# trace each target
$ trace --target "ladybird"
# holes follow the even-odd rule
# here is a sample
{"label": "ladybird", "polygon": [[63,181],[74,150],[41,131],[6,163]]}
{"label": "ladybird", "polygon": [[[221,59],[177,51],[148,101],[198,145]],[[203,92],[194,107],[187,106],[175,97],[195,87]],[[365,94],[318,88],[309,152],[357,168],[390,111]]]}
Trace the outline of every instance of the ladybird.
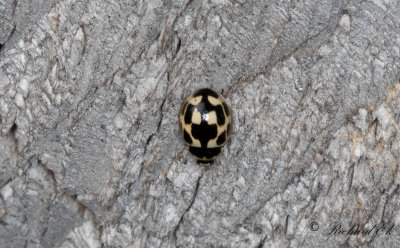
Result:
{"label": "ladybird", "polygon": [[222,152],[222,148],[228,141],[231,135],[232,129],[232,112],[225,100],[220,94],[212,89],[204,88],[195,91],[185,99],[180,108],[179,115],[179,119],[180,133],[186,146],[189,146],[189,151],[193,156],[197,158],[197,163],[200,165],[208,166],[213,164],[215,158]]}

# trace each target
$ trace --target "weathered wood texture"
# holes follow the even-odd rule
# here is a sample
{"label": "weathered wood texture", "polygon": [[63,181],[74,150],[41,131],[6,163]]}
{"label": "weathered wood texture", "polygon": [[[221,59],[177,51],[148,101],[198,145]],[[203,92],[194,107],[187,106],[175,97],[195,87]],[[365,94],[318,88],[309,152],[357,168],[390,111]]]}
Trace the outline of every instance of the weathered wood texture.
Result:
{"label": "weathered wood texture", "polygon": [[[393,0],[250,1],[242,0],[179,1],[143,0],[54,1],[1,0],[0,9],[0,247],[336,247],[340,245],[352,247],[400,247],[399,177],[400,149],[400,2]],[[209,86],[221,92],[230,104],[234,113],[234,132],[222,155],[211,168],[200,168],[186,150],[178,134],[177,114],[181,102],[192,90]],[[325,235],[332,222],[339,222],[345,230],[358,223],[365,230],[381,223],[396,225],[387,236],[375,230],[365,235]]]}

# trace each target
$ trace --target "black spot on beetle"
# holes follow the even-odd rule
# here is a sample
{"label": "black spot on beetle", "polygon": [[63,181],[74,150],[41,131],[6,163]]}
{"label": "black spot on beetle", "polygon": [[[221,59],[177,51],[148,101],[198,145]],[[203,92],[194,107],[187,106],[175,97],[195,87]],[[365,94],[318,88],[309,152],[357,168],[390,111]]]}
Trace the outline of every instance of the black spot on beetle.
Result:
{"label": "black spot on beetle", "polygon": [[[210,89],[201,89],[196,92],[193,96],[194,97],[201,96],[202,98],[200,102],[196,105],[193,105],[189,104],[186,111],[185,116],[185,122],[189,124],[190,122],[186,121],[189,116],[187,115],[192,115],[194,109],[202,114],[206,114],[211,112],[214,111],[216,112],[217,121],[218,125],[223,125],[225,122],[225,117],[223,109],[224,108],[220,105],[214,106],[209,102],[208,97],[209,95],[218,98],[218,97],[217,93],[216,93]],[[206,120],[202,120],[202,122],[205,121]]]}
{"label": "black spot on beetle", "polygon": [[231,124],[230,122],[227,126],[227,133],[230,134],[231,132]]}
{"label": "black spot on beetle", "polygon": [[202,148],[206,148],[207,146],[208,141],[215,138],[217,135],[217,127],[215,124],[211,125],[209,125],[205,122],[202,121],[200,124],[192,124],[192,136],[200,141],[201,145]]}
{"label": "black spot on beetle", "polygon": [[220,154],[222,150],[220,147],[212,148],[203,148],[193,147],[189,147],[189,152],[200,160],[204,161],[205,160],[210,160]]}
{"label": "black spot on beetle", "polygon": [[184,116],[184,120],[186,124],[190,124],[191,123],[192,115],[192,111],[193,105],[191,104],[189,104],[186,109],[187,109],[185,114]]}
{"label": "black spot on beetle", "polygon": [[185,143],[192,144],[193,142],[190,136],[187,132],[188,131],[184,130],[184,140],[187,142]]}
{"label": "black spot on beetle", "polygon": [[225,132],[221,133],[223,134],[220,134],[216,142],[218,146],[219,145],[222,145],[226,140]]}
{"label": "black spot on beetle", "polygon": [[218,125],[223,125],[225,122],[225,116],[222,108],[221,105],[217,105],[219,106],[215,106],[215,109],[217,120]]}

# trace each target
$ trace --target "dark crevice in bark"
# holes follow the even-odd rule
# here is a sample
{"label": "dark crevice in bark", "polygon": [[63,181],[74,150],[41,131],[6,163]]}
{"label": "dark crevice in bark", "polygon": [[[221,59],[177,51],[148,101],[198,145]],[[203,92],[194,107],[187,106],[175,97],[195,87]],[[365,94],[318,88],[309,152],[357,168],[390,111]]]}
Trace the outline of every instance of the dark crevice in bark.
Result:
{"label": "dark crevice in bark", "polygon": [[15,0],[12,5],[12,13],[13,17],[15,14],[15,10],[17,6],[18,2],[18,0]]}
{"label": "dark crevice in bark", "polygon": [[176,47],[176,54],[180,51],[181,45],[181,40],[178,36],[177,38],[178,40]]}
{"label": "dark crevice in bark", "polygon": [[177,232],[179,229],[181,224],[182,224],[184,216],[189,212],[195,201],[197,196],[198,191],[200,184],[200,182],[203,176],[203,172],[202,170],[201,174],[198,179],[196,185],[193,195],[193,196],[188,206],[183,213],[180,218],[177,225],[174,230],[173,233],[173,234],[175,241],[175,247],[176,245],[177,236]]}
{"label": "dark crevice in bark", "polygon": [[289,219],[290,215],[288,215],[286,216],[285,225],[285,235],[287,235],[288,226],[289,222]]}
{"label": "dark crevice in bark", "polygon": [[[78,124],[78,123],[86,114],[91,108],[93,105],[96,99],[94,96],[96,95],[98,90],[101,86],[94,86],[96,87],[91,87],[88,91],[80,100],[76,105],[76,106],[72,111],[68,113],[68,118],[70,118],[70,115],[74,113],[82,105],[87,106],[82,109],[82,111],[77,112],[75,116],[72,116],[71,126],[67,129],[71,130],[74,126]],[[88,101],[88,103],[84,105],[85,101]],[[58,123],[57,123],[55,128],[56,129],[58,125]]]}
{"label": "dark crevice in bark", "polygon": [[348,186],[348,190],[351,190],[352,188],[354,173],[354,168],[355,164],[353,162],[351,166],[349,169],[349,177]]}
{"label": "dark crevice in bark", "polygon": [[8,132],[8,137],[10,138],[14,145],[14,150],[15,154],[21,155],[20,154],[20,152],[18,150],[18,140],[16,136],[17,128],[18,130],[18,126],[15,122],[11,127]]}
{"label": "dark crevice in bark", "polygon": [[188,7],[192,5],[193,1],[194,0],[188,0],[188,1],[185,6],[182,12],[183,14],[188,8]]}
{"label": "dark crevice in bark", "polygon": [[14,139],[15,139],[16,132],[18,127],[16,123],[14,123],[11,127],[9,131],[9,136]]}
{"label": "dark crevice in bark", "polygon": [[381,222],[382,224],[384,220],[384,216],[386,209],[386,208],[388,204],[393,197],[394,195],[398,195],[399,188],[399,184],[397,184],[392,192],[389,193],[389,195],[387,195],[387,197],[383,207],[381,218]]}
{"label": "dark crevice in bark", "polygon": [[[10,182],[11,182],[12,179],[10,178],[8,179],[0,186],[0,190],[6,185]],[[0,196],[1,198],[1,194]]]}
{"label": "dark crevice in bark", "polygon": [[6,42],[5,43],[9,42],[8,41],[9,39],[10,41],[10,39],[14,33],[16,29],[16,25],[14,25],[13,28],[10,33]]}
{"label": "dark crevice in bark", "polygon": [[157,126],[157,130],[156,133],[158,133],[160,129],[162,121],[164,116],[163,115],[163,110],[167,97],[168,93],[167,95],[167,91],[165,94],[165,99],[164,97],[163,101],[160,106],[160,119]]}
{"label": "dark crevice in bark", "polygon": [[[154,136],[155,135],[159,132],[163,118],[163,108],[167,98],[167,92],[164,99],[162,103],[160,106],[160,115],[161,115],[157,125],[157,130],[148,137],[145,144],[144,149],[143,155],[144,157],[147,153],[147,150],[150,143]],[[142,164],[140,169],[138,178],[140,178],[141,174],[142,174],[143,166],[145,162],[145,160],[143,160]]]}
{"label": "dark crevice in bark", "polygon": [[85,218],[85,214],[88,213],[92,221],[95,222],[96,218],[94,213],[89,207],[82,203],[78,200],[78,195],[76,194],[71,195],[65,194],[63,195],[68,198],[74,202],[75,203],[77,207],[76,211],[79,216],[83,219]]}
{"label": "dark crevice in bark", "polygon": [[258,246],[256,247],[258,248],[262,248],[264,246],[267,236],[263,237],[265,238],[262,238]]}

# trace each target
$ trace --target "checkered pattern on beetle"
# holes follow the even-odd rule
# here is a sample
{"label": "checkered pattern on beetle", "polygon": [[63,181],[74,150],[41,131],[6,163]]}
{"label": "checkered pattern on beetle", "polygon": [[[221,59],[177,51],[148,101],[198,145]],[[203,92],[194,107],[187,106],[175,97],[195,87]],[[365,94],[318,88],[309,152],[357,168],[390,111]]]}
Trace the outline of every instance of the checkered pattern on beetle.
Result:
{"label": "checkered pattern on beetle", "polygon": [[185,145],[189,146],[189,152],[197,158],[197,163],[201,165],[209,165],[213,164],[214,160],[222,151],[222,147],[226,144],[230,137],[232,130],[232,113],[224,98],[217,92],[208,88],[204,88],[196,91],[186,98],[182,104],[179,113],[179,120],[180,132],[183,138]]}

